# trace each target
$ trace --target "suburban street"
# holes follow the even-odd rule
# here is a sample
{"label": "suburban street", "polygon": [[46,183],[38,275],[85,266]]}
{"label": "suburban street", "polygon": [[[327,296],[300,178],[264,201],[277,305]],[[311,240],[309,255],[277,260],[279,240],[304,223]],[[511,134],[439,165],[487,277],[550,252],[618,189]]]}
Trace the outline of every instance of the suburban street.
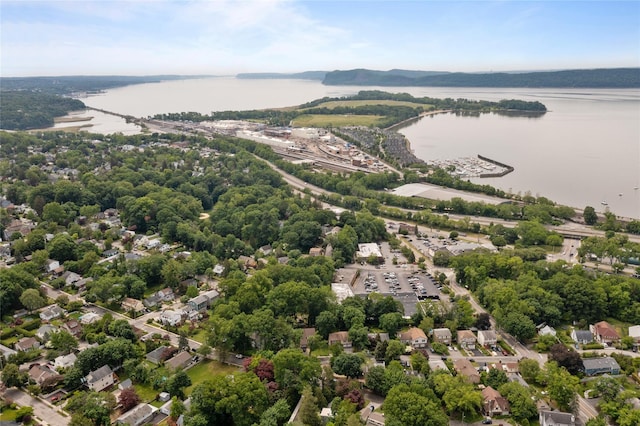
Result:
{"label": "suburban street", "polygon": [[39,399],[35,398],[19,389],[15,388],[6,389],[4,396],[7,400],[12,401],[21,406],[29,406],[33,407],[35,416],[40,420],[43,425],[56,426],[66,426],[69,422],[69,418],[62,415],[58,410]]}

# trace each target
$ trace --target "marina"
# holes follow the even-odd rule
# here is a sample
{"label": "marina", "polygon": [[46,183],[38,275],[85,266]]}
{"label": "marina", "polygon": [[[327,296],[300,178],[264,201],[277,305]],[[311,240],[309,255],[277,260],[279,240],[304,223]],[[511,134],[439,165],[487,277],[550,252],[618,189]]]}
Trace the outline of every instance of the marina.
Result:
{"label": "marina", "polygon": [[463,157],[451,159],[440,159],[427,161],[428,165],[441,168],[453,175],[461,178],[490,177],[501,177],[513,171],[513,167],[506,165],[479,155],[476,157]]}

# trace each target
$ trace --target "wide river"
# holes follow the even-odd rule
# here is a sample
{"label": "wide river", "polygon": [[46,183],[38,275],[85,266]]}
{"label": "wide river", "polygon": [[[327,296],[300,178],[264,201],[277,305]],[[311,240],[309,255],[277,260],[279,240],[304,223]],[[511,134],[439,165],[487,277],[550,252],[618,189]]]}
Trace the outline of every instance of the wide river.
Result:
{"label": "wide river", "polygon": [[[317,81],[291,80],[248,80],[229,77],[221,77],[135,85],[109,90],[105,93],[82,99],[89,106],[128,115],[143,117],[166,112],[194,111],[207,114],[215,111],[257,109],[298,105],[319,98],[351,95],[361,90],[383,90],[437,98],[463,98],[481,100],[520,99],[541,101],[550,111],[538,118],[510,117],[494,114],[483,114],[477,117],[459,116],[444,114],[424,118],[399,130],[410,140],[412,149],[418,157],[427,160],[475,156],[479,154],[513,166],[516,171],[501,178],[474,180],[517,193],[544,196],[559,203],[579,208],[590,205],[600,211],[608,209],[620,216],[640,218],[640,101],[640,89],[530,89],[377,87],[325,86]],[[123,128],[109,127],[113,132],[127,130],[123,123]]]}

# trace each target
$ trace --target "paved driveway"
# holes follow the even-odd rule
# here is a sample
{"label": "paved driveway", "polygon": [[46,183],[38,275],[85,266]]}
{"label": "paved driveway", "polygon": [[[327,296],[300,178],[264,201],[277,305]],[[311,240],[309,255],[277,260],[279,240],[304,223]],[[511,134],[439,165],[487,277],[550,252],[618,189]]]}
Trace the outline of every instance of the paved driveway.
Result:
{"label": "paved driveway", "polygon": [[56,426],[67,426],[70,420],[70,417],[64,417],[52,407],[24,392],[14,388],[12,388],[5,391],[5,398],[14,402],[21,406],[29,406],[33,407],[35,416],[38,417],[43,425]]}

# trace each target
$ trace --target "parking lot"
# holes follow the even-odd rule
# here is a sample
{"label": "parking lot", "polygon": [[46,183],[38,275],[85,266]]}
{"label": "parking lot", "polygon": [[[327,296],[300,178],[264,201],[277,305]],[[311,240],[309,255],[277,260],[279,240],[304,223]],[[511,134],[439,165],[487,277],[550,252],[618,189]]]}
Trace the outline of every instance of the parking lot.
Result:
{"label": "parking lot", "polygon": [[405,315],[410,317],[416,310],[416,304],[419,300],[423,300],[428,298],[435,299],[439,299],[441,295],[438,285],[430,274],[423,272],[409,272],[393,270],[388,271],[383,266],[383,268],[363,271],[353,287],[354,294],[362,296],[376,292],[386,296],[391,296],[402,303],[404,307]]}

